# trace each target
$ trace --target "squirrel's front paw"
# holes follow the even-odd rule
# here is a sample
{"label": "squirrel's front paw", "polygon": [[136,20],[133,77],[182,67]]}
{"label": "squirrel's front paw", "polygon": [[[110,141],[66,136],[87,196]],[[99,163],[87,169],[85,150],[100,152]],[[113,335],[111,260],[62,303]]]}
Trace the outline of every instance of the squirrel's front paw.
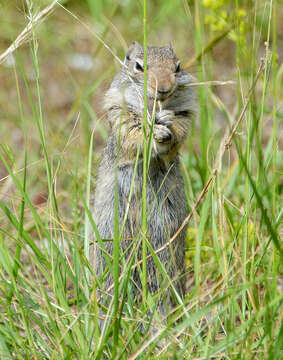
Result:
{"label": "squirrel's front paw", "polygon": [[155,114],[155,123],[158,124],[162,125],[167,126],[167,127],[172,125],[174,116],[174,111],[170,110],[161,110]]}
{"label": "squirrel's front paw", "polygon": [[168,127],[163,125],[157,124],[154,125],[153,134],[154,140],[159,143],[167,143],[171,142],[172,138],[172,133]]}

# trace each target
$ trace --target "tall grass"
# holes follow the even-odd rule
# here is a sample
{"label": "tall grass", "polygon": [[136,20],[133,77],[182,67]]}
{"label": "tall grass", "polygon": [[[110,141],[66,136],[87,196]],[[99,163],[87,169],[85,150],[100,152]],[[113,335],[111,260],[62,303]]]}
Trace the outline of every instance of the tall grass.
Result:
{"label": "tall grass", "polygon": [[[239,1],[211,6],[209,2],[143,2],[142,6],[131,2],[122,8],[117,0],[114,8],[109,1],[84,4],[63,2],[65,7],[54,7],[54,13],[41,26],[30,30],[30,43],[14,52],[15,63],[11,69],[2,67],[6,87],[17,95],[11,107],[4,92],[0,90],[0,107],[3,117],[0,126],[0,293],[0,359],[141,359],[145,358],[178,359],[282,359],[283,353],[282,233],[282,176],[283,162],[280,133],[282,126],[282,65],[278,60],[278,47],[283,38],[278,31],[278,15],[283,12],[278,1]],[[131,255],[125,262],[119,246],[123,230],[119,228],[117,213],[118,201],[116,193],[116,214],[113,258],[106,257],[107,268],[101,278],[97,278],[89,260],[94,234],[102,250],[104,240],[100,238],[92,214],[93,180],[98,163],[99,143],[107,137],[103,119],[98,118],[91,96],[101,92],[100,84],[107,77],[109,81],[118,70],[110,67],[114,62],[113,55],[121,49],[111,40],[120,36],[118,27],[136,18],[137,40],[144,40],[144,46],[172,34],[175,47],[185,52],[177,54],[191,65],[189,69],[198,82],[236,79],[237,85],[227,85],[224,91],[208,83],[195,89],[199,102],[199,117],[193,125],[187,142],[182,151],[182,166],[189,205],[186,263],[188,290],[185,300],[178,298],[175,315],[169,314],[164,322],[154,310],[161,294],[148,294],[146,287],[146,261],[148,256],[153,256],[157,268],[174,292],[172,282],[146,236],[147,218],[150,209],[146,208],[146,176],[143,180],[143,221],[141,235],[136,241],[141,242],[143,250],[142,262],[136,263],[137,254],[135,248],[130,248]],[[101,36],[114,52],[110,57],[99,42],[93,52],[96,58],[106,62],[105,71],[95,71],[90,82],[87,75],[82,80],[69,72],[70,82],[75,90],[72,103],[61,123],[59,110],[55,115],[46,105],[46,85],[51,80],[46,77],[41,53],[49,36],[48,24],[57,21],[57,14],[68,30],[86,25],[88,37],[95,43]],[[131,270],[140,270],[143,285],[141,302],[138,306],[132,298]],[[102,285],[109,271],[114,275],[113,298],[107,309],[102,305],[106,290]],[[146,108],[144,122],[145,135],[143,168],[146,175],[152,131],[148,133]],[[21,16],[27,23],[34,18],[41,2],[29,2]],[[92,37],[91,19],[94,27],[101,21],[103,35]],[[195,54],[186,60],[188,39],[194,44]],[[183,40],[180,35],[186,26],[194,30]],[[128,43],[135,39],[121,26]],[[15,144],[13,135],[20,132],[23,140]],[[90,10],[93,18],[83,19],[85,9]],[[8,4],[7,18],[17,10]],[[88,125],[92,119],[95,129],[91,134]],[[117,27],[110,28],[103,14]],[[224,11],[232,15],[225,22]],[[3,33],[7,24],[3,21],[0,26]],[[52,38],[50,48],[56,46],[56,39]],[[129,192],[133,197],[134,181]],[[133,171],[136,175],[138,157]],[[44,200],[38,195],[43,191],[45,196]],[[220,55],[226,56],[227,65]]]}

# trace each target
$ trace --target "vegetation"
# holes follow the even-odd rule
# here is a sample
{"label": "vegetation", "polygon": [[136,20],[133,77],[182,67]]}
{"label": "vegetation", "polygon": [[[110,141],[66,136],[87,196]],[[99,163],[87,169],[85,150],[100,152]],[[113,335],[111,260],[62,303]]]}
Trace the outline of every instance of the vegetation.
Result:
{"label": "vegetation", "polygon": [[[128,1],[93,0],[83,1],[59,1],[52,4],[52,13],[43,12],[52,0],[0,1],[0,295],[0,359],[260,359],[283,359],[283,276],[282,211],[283,168],[282,137],[283,9],[277,0]],[[98,317],[102,315],[96,289],[103,287],[103,279],[96,279],[88,260],[92,233],[96,228],[91,213],[91,206],[95,175],[100,155],[107,137],[107,129],[101,104],[104,91],[119,68],[116,57],[123,59],[125,47],[133,40],[144,41],[144,37],[149,44],[164,44],[171,42],[182,63],[195,78],[195,89],[199,104],[199,115],[192,127],[190,135],[182,151],[182,165],[190,210],[188,215],[187,260],[188,293],[184,301],[180,299],[176,314],[163,321],[155,314],[149,315],[148,308],[153,308],[157,298],[143,290],[142,302],[137,306],[130,297],[130,271],[135,264],[134,258],[123,266],[123,271],[119,274],[119,246],[115,247],[112,270],[115,278],[114,302],[105,312],[106,320],[100,329]],[[144,258],[147,250],[156,258],[157,268],[164,270],[144,238]],[[120,230],[116,228],[114,241],[118,244]],[[146,229],[146,208],[145,213],[142,229]],[[145,285],[145,268],[140,266]],[[4,54],[12,42],[15,46]]]}

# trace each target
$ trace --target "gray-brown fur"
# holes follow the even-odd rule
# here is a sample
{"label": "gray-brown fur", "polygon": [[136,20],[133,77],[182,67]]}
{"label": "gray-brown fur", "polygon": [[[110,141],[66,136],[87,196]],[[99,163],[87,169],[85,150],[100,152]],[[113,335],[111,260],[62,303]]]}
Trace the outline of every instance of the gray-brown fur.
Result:
{"label": "gray-brown fur", "polygon": [[[183,182],[179,167],[178,151],[187,135],[191,118],[194,112],[194,98],[191,88],[182,86],[191,82],[189,75],[178,66],[179,62],[170,45],[163,47],[148,47],[148,57],[147,61],[148,73],[147,91],[149,119],[152,115],[155,96],[157,89],[157,98],[151,158],[148,173],[147,196],[147,204],[148,240],[155,251],[165,245],[173,234],[178,230],[187,214],[187,206]],[[138,258],[141,258],[141,247],[138,236],[141,228],[142,166],[143,146],[143,106],[144,78],[142,70],[143,64],[143,48],[135,41],[130,47],[125,58],[125,64],[127,68],[122,68],[120,72],[115,78],[105,96],[105,108],[111,131],[99,170],[95,194],[94,211],[94,220],[102,239],[114,239],[115,172],[117,177],[118,207],[119,223],[121,227],[124,218],[129,196],[138,147],[140,145],[140,155],[133,194],[129,206],[129,211],[123,235],[123,239],[121,243],[121,252],[126,250],[129,245],[140,246],[137,250]],[[164,249],[158,255],[180,295],[184,295],[185,285],[185,243],[186,229],[184,228],[176,240]],[[152,257],[147,262],[148,290],[153,293],[167,286],[168,282],[164,283],[164,276],[160,277],[155,263]],[[105,258],[97,244],[95,250],[96,273],[99,277],[106,265]],[[137,267],[133,272],[132,278],[136,285],[136,294],[138,298],[141,284]],[[113,241],[104,242],[106,252],[112,255],[113,250]],[[108,276],[104,284],[106,289],[112,284],[112,277]],[[168,306],[175,302],[171,295]]]}

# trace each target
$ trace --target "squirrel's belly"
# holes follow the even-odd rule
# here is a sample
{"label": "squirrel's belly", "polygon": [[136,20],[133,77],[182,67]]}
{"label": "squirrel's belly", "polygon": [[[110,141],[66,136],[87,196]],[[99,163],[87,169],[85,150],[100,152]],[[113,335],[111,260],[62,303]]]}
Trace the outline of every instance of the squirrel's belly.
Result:
{"label": "squirrel's belly", "polygon": [[[146,196],[147,210],[147,226],[149,240],[155,249],[167,242],[169,238],[173,236],[180,227],[187,214],[187,207],[183,182],[182,177],[177,166],[174,167],[167,174],[157,168],[150,169],[149,174],[149,180],[147,184]],[[128,166],[126,170],[124,166],[122,171],[118,171],[117,187],[118,191],[119,206],[120,223],[123,222],[126,211],[128,212],[124,235],[124,238],[132,238],[137,237],[141,229],[142,217],[141,211],[142,207],[142,173],[140,168],[137,169],[136,180],[132,185],[133,168]],[[131,185],[132,186],[131,197],[130,194]]]}
{"label": "squirrel's belly", "polygon": [[[100,174],[95,195],[94,214],[94,220],[102,237],[109,238],[113,237],[115,210],[115,184],[117,181],[118,209],[118,215],[120,228],[125,221],[123,238],[134,238],[138,236],[141,230],[142,216],[142,166],[138,166],[134,181],[133,182],[134,171],[132,165],[122,165],[115,174],[114,169]],[[167,242],[169,238],[173,236],[179,228],[187,214],[187,207],[184,187],[182,177],[176,163],[168,172],[155,166],[149,169],[149,177],[147,185],[147,223],[149,240],[155,248]]]}

